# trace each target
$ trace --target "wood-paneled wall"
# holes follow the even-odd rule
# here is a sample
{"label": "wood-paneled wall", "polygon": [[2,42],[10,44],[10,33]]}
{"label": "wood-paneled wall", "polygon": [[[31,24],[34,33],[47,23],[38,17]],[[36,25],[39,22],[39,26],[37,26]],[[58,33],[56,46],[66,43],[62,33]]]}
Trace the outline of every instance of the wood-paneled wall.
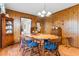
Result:
{"label": "wood-paneled wall", "polygon": [[[51,29],[53,25],[58,26],[62,28],[62,36],[65,37],[72,37],[73,39],[72,40],[72,44],[71,42],[72,46],[79,47],[79,4],[74,6],[73,6],[69,8],[63,10],[55,13],[51,15],[51,16],[46,18],[45,25],[45,33],[51,33]],[[64,40],[63,41],[65,44]]]}
{"label": "wood-paneled wall", "polygon": [[35,26],[37,21],[38,17],[30,14],[20,12],[8,9],[6,9],[6,13],[10,15],[9,16],[12,18],[16,18],[15,17],[19,19],[22,17],[23,17],[27,18],[32,19],[32,26]]}
{"label": "wood-paneled wall", "polygon": [[37,21],[38,17],[30,14],[20,12],[8,9],[6,9],[6,13],[9,14],[10,17],[14,19],[14,40],[15,42],[19,42],[20,40],[20,18],[23,17],[28,18],[32,20],[32,27],[36,26]]}

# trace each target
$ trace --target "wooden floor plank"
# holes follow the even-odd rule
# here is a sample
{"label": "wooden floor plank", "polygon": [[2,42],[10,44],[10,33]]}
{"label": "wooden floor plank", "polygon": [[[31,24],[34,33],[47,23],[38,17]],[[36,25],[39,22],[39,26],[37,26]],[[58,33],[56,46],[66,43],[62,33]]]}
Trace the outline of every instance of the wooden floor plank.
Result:
{"label": "wooden floor plank", "polygon": [[[9,46],[0,50],[0,56],[22,56],[22,51],[20,49],[20,44],[16,44]],[[27,53],[26,56],[31,55],[29,53],[31,52],[25,52]],[[54,54],[50,52],[50,56],[54,56]],[[46,51],[46,53],[49,57],[49,53],[48,55]]]}

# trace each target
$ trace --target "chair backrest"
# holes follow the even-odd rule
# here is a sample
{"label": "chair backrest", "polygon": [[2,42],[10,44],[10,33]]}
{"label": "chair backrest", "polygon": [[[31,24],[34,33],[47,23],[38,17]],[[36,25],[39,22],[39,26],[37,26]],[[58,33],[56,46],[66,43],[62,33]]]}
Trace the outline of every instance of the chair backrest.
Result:
{"label": "chair backrest", "polygon": [[51,44],[52,43],[48,40],[50,39],[45,39],[44,42],[45,45]]}
{"label": "chair backrest", "polygon": [[28,44],[32,42],[32,39],[29,37],[25,37],[27,38],[23,37],[21,40],[21,44],[24,45]]}
{"label": "chair backrest", "polygon": [[54,50],[58,48],[56,47],[58,47],[56,43],[52,43],[52,46]]}
{"label": "chair backrest", "polygon": [[31,43],[33,41],[31,40],[27,40],[27,44]]}
{"label": "chair backrest", "polygon": [[52,40],[49,41],[55,46],[52,46],[56,49],[58,49],[58,48],[61,43],[61,37],[58,38],[58,39],[50,41]]}
{"label": "chair backrest", "polygon": [[48,41],[50,40],[45,40],[45,48],[49,50],[53,50],[57,49],[57,44],[54,42]]}

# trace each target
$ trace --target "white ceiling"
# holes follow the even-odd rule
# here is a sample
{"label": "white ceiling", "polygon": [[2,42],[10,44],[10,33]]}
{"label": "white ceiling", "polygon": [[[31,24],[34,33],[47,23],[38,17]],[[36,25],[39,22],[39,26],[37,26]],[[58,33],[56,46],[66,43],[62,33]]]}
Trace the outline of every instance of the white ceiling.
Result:
{"label": "white ceiling", "polygon": [[17,11],[26,13],[34,15],[37,15],[37,12],[42,11],[44,8],[44,4],[45,6],[45,10],[48,11],[52,11],[50,12],[54,13],[58,11],[62,10],[66,8],[68,8],[72,6],[76,5],[76,3],[7,3],[5,4],[6,8]]}

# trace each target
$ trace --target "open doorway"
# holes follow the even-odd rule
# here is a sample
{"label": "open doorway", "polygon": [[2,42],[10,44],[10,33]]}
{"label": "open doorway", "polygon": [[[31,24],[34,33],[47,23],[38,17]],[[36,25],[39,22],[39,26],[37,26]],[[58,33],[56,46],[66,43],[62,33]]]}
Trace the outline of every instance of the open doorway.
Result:
{"label": "open doorway", "polygon": [[21,18],[21,34],[24,34],[22,35],[27,36],[31,34],[31,19],[23,18]]}

